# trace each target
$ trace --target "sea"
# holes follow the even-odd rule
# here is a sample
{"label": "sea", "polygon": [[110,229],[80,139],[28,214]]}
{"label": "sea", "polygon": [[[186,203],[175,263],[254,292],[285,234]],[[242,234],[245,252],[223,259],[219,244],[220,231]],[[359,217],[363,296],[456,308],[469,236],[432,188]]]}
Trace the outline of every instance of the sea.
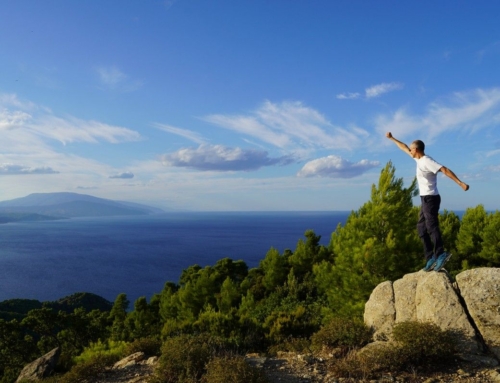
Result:
{"label": "sea", "polygon": [[321,237],[320,244],[327,245],[338,224],[344,224],[350,212],[344,211],[324,212],[179,212],[154,215],[98,218],[78,218],[50,221],[9,223],[0,225],[0,301],[19,298],[43,301],[54,301],[75,293],[88,292],[99,295],[112,302],[121,293],[125,293],[132,304],[138,297],[145,297],[149,300],[155,294],[160,292],[167,281],[178,283],[182,271],[192,265],[212,266],[221,259],[243,260],[249,268],[256,267],[270,249],[274,248],[282,252],[286,249],[294,250],[299,240],[304,238],[305,230],[312,230]]}

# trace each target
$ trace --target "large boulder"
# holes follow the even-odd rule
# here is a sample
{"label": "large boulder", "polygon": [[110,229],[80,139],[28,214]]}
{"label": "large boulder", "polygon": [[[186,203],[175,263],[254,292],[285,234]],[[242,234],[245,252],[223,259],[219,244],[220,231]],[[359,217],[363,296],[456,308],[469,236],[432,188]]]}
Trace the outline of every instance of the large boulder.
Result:
{"label": "large boulder", "polygon": [[467,310],[484,340],[485,344],[496,357],[500,360],[500,268],[480,268],[465,271],[456,276],[457,284],[466,306]]}
{"label": "large boulder", "polygon": [[378,285],[373,291],[368,302],[366,303],[364,320],[367,326],[375,330],[374,337],[377,340],[386,340],[391,336],[396,314],[394,300],[393,282],[387,281]]}
{"label": "large boulder", "polygon": [[38,381],[51,375],[53,372],[59,358],[60,354],[60,349],[61,348],[57,347],[46,354],[27,365],[23,369],[15,382],[28,381]]}
{"label": "large boulder", "polygon": [[432,322],[444,330],[451,330],[462,334],[459,348],[463,355],[481,355],[486,347],[500,360],[500,269],[489,268],[465,271],[457,276],[455,286],[446,272],[425,272],[421,271],[406,275],[393,283],[385,281],[375,288],[365,306],[364,320],[374,331],[374,340],[391,340],[393,326],[398,323],[408,321]]}

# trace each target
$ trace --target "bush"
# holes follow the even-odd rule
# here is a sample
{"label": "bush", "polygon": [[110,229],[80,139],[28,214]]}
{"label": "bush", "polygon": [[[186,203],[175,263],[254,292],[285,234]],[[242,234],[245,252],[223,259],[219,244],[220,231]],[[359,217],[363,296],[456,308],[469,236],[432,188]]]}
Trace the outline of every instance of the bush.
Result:
{"label": "bush", "polygon": [[278,351],[303,353],[310,351],[311,341],[307,338],[297,338],[291,337],[286,339],[280,343],[270,346],[267,352],[272,355],[276,355]]}
{"label": "bush", "polygon": [[334,318],[311,337],[311,346],[313,350],[319,351],[326,348],[331,350],[337,348],[341,350],[342,355],[346,355],[349,350],[360,348],[370,342],[372,338],[372,331],[361,320],[341,317]]}
{"label": "bush", "polygon": [[156,369],[154,375],[151,379],[151,383],[179,383],[198,382],[205,372],[205,367],[211,358],[228,350],[226,345],[221,341],[206,334],[199,335],[182,335],[167,339],[162,346],[162,354]]}
{"label": "bush", "polygon": [[446,362],[451,361],[456,353],[457,334],[450,331],[444,331],[434,324],[417,322],[403,322],[396,325],[393,330],[394,341],[373,343],[359,352],[351,352],[346,357],[339,360],[334,360],[329,370],[336,376],[367,379],[381,372],[412,372],[423,370],[431,371],[446,366]]}
{"label": "bush", "polygon": [[450,330],[443,331],[435,324],[408,321],[400,323],[394,326],[393,331],[393,335],[394,341],[400,344],[399,351],[405,355],[409,363],[416,366],[420,366],[435,361],[442,361],[451,360],[457,351],[456,347],[457,339],[459,335]]}
{"label": "bush", "polygon": [[82,353],[78,356],[74,358],[74,362],[78,364],[93,360],[97,357],[103,357],[111,359],[115,359],[115,362],[124,357],[127,356],[125,351],[127,344],[123,341],[115,341],[111,340],[103,342],[99,341],[95,343],[91,343],[89,347],[86,347]]}
{"label": "bush", "polygon": [[72,367],[71,370],[60,378],[56,378],[55,381],[59,383],[86,383],[90,381],[96,381],[105,372],[107,368],[113,365],[119,359],[114,355],[94,355],[89,359]]}
{"label": "bush", "polygon": [[268,383],[269,381],[261,370],[251,366],[246,362],[244,356],[232,356],[216,357],[209,361],[206,367],[207,371],[202,380],[203,383]]}
{"label": "bush", "polygon": [[161,348],[162,344],[160,340],[151,338],[141,338],[133,341],[125,346],[124,351],[125,356],[133,354],[137,352],[144,352],[148,356],[159,356],[161,353]]}

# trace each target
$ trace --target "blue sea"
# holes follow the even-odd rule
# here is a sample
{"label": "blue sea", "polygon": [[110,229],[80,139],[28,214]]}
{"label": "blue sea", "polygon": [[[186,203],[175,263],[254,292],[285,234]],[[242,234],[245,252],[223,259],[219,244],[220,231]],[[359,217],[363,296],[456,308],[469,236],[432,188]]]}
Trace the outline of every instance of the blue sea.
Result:
{"label": "blue sea", "polygon": [[339,223],[345,224],[349,212],[255,212],[187,213],[188,212],[135,217],[85,218],[37,222],[0,224],[0,301],[16,298],[36,299],[42,301],[52,301],[79,292],[92,292],[113,302],[119,293],[125,293],[131,302],[142,296],[149,300],[153,294],[160,292],[167,281],[177,283],[183,269],[195,264],[202,266],[213,265],[220,259],[228,257],[234,260],[244,260],[249,267],[256,267],[272,246],[282,252],[286,249],[294,250],[299,239],[304,239],[305,230],[311,229],[321,237],[321,244],[327,245],[331,235]]}

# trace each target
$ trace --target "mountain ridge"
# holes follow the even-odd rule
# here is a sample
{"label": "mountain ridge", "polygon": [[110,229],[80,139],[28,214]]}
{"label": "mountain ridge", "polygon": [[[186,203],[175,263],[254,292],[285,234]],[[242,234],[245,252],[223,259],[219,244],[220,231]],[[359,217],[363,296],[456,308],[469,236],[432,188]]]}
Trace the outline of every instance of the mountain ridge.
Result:
{"label": "mountain ridge", "polygon": [[26,217],[35,215],[38,217],[47,217],[47,219],[76,218],[79,217],[100,217],[134,215],[146,215],[162,213],[165,212],[158,208],[136,203],[106,199],[84,194],[65,192],[58,192],[54,193],[33,193],[23,197],[5,201],[0,201],[0,222],[27,221]]}

